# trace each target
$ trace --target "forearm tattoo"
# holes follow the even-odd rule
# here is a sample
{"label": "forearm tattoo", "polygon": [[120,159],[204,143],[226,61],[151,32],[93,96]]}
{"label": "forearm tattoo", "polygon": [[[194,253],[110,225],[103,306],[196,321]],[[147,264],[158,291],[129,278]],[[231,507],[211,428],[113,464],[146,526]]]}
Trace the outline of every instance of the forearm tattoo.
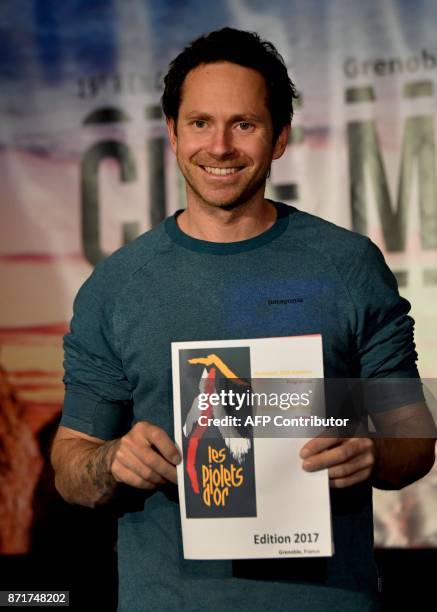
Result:
{"label": "forearm tattoo", "polygon": [[113,446],[117,443],[117,439],[101,446],[90,455],[85,465],[85,472],[87,478],[97,490],[100,495],[100,502],[103,503],[109,500],[113,495],[116,488],[117,484],[110,471],[108,456],[112,450]]}

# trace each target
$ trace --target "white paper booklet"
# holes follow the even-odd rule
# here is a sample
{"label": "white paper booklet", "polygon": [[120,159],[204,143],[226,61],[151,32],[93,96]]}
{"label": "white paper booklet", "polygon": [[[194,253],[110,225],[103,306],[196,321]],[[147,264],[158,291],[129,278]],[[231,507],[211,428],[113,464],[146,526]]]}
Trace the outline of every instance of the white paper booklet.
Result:
{"label": "white paper booklet", "polygon": [[310,435],[296,423],[309,420],[324,414],[322,339],[320,335],[241,340],[172,343],[172,355],[175,439],[183,455],[183,462],[177,467],[184,553],[185,559],[226,559],[329,556],[333,555],[328,475],[326,470],[310,473],[303,471],[299,451]]}

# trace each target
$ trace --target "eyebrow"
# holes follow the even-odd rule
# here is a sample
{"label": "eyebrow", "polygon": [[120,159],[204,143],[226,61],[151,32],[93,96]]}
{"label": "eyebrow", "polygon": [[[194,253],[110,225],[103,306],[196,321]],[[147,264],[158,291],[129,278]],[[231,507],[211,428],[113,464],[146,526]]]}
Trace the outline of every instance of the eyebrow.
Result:
{"label": "eyebrow", "polygon": [[[259,123],[263,121],[258,115],[251,113],[240,113],[231,116],[230,119],[231,122],[246,121],[251,121]],[[213,116],[201,111],[194,110],[189,113],[186,116],[187,119],[195,118],[200,119],[212,119]]]}

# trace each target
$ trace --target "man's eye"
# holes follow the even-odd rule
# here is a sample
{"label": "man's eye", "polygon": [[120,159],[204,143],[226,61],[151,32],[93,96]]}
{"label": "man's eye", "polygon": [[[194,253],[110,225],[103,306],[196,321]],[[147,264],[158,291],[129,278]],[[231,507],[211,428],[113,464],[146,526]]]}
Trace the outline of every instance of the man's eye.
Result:
{"label": "man's eye", "polygon": [[240,130],[244,131],[248,131],[252,126],[252,124],[248,122],[239,122],[239,126]]}
{"label": "man's eye", "polygon": [[195,120],[193,123],[196,128],[201,128],[205,127],[206,123],[204,120]]}

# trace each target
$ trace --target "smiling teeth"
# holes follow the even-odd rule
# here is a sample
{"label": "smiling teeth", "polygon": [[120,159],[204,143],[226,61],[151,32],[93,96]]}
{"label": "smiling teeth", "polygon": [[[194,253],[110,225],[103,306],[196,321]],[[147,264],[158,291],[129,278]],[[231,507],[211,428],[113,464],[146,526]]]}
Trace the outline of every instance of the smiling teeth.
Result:
{"label": "smiling teeth", "polygon": [[222,168],[210,167],[204,166],[204,168],[208,173],[216,175],[223,175],[221,176],[229,175],[235,173],[240,169],[238,168]]}

